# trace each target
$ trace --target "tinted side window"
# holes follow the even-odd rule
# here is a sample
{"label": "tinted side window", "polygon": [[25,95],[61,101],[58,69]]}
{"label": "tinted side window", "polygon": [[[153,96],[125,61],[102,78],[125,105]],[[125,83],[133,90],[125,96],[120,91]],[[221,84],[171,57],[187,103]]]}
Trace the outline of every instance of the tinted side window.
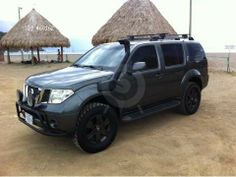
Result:
{"label": "tinted side window", "polygon": [[165,66],[172,66],[182,64],[184,63],[184,57],[182,44],[162,44],[161,47],[163,53],[165,64]]}
{"label": "tinted side window", "polygon": [[156,51],[154,46],[143,46],[145,47],[140,47],[140,48],[136,50],[131,59],[132,62],[132,66],[135,62],[146,62],[146,69],[144,70],[150,69],[154,69],[158,67],[158,63]]}
{"label": "tinted side window", "polygon": [[205,53],[201,45],[197,43],[193,43],[191,44],[187,44],[187,47],[189,55],[189,59],[190,61],[201,60],[205,58]]}

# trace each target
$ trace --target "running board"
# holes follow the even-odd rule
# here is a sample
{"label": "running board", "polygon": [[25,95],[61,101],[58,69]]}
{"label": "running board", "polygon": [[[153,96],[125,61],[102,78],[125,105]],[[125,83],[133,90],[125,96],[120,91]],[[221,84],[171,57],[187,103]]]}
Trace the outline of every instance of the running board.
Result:
{"label": "running board", "polygon": [[169,109],[177,107],[182,102],[175,100],[172,101],[160,104],[156,106],[151,107],[144,110],[143,111],[140,107],[140,110],[134,113],[130,113],[123,116],[121,120],[124,122],[129,122],[135,120],[141,119],[152,114],[156,113]]}

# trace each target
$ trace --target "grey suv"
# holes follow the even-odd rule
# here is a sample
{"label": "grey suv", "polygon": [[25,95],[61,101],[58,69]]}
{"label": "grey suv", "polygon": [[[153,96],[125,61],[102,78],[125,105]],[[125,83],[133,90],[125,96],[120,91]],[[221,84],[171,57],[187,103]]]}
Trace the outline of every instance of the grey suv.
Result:
{"label": "grey suv", "polygon": [[62,136],[67,134],[71,134],[75,145],[82,148],[86,152],[93,153],[101,151],[107,148],[115,139],[120,121],[131,121],[142,118],[153,113],[172,108],[178,108],[179,111],[186,115],[194,114],[198,110],[200,103],[202,89],[206,87],[208,82],[208,66],[206,56],[202,46],[191,37],[187,35],[177,35],[177,36],[161,34],[153,35],[130,36],[117,42],[104,44],[98,46],[92,49],[85,54],[72,65],[64,69],[30,76],[25,81],[23,92],[17,91],[18,98],[16,104],[17,113],[20,121],[35,130],[43,134],[53,136]]}

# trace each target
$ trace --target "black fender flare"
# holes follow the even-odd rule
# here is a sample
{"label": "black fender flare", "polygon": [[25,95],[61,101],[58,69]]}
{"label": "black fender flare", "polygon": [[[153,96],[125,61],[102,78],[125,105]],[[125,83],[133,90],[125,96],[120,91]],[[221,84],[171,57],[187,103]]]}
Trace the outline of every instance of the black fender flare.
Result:
{"label": "black fender flare", "polygon": [[81,104],[79,106],[79,113],[83,107],[91,100],[97,97],[102,96],[100,92],[99,92],[97,88],[97,84],[90,84],[92,85],[88,85],[81,88],[76,91],[77,96],[79,96],[81,100]]}
{"label": "black fender flare", "polygon": [[83,107],[92,100],[97,99],[95,98],[100,98],[102,97],[104,99],[105,103],[109,104],[110,106],[114,107],[114,105],[110,104],[105,95],[104,92],[102,92],[98,90],[98,85],[97,83],[93,83],[95,84],[88,85],[82,88],[81,88],[76,92],[77,96],[79,96],[81,100],[81,102],[78,109],[79,113],[80,113]]}
{"label": "black fender flare", "polygon": [[202,79],[201,74],[198,70],[194,69],[191,70],[187,71],[189,72],[186,72],[181,82],[181,89],[183,92],[188,82],[192,79],[194,79],[192,78],[199,80],[202,84]]}

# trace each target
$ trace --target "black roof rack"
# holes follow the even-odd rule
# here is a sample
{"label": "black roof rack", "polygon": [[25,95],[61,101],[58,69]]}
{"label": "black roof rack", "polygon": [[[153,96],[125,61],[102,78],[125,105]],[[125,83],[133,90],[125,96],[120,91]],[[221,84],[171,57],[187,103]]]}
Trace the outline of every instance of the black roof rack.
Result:
{"label": "black roof rack", "polygon": [[163,33],[159,33],[157,34],[149,34],[137,35],[133,35],[127,36],[126,40],[133,41],[142,40],[146,40],[155,41],[168,39],[171,40],[177,40],[184,39],[193,40],[195,39],[188,34],[173,34]]}
{"label": "black roof rack", "polygon": [[149,34],[137,35],[133,35],[127,36],[127,37],[117,41],[119,42],[119,43],[125,46],[125,50],[126,52],[130,52],[130,43],[131,41],[146,40],[152,41],[167,40],[177,40],[184,39],[193,40],[195,39],[188,34],[173,34],[163,33],[159,33],[157,34]]}

